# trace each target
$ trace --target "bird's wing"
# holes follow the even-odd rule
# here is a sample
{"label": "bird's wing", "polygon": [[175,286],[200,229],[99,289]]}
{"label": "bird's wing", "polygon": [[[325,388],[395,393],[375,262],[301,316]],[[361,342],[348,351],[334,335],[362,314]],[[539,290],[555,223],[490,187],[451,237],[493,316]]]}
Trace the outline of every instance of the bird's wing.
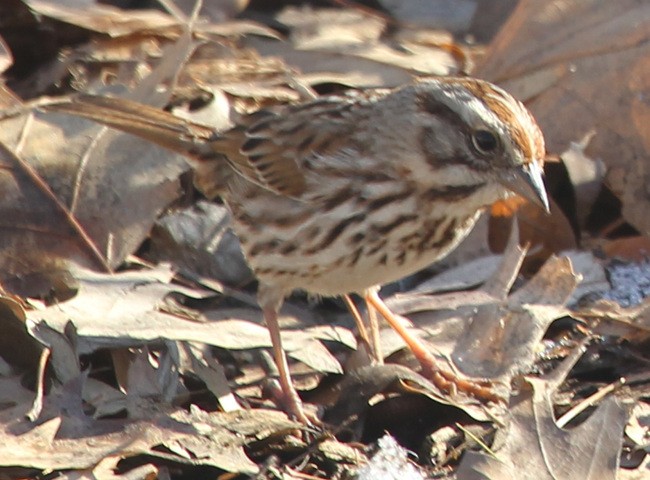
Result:
{"label": "bird's wing", "polygon": [[298,198],[304,193],[311,160],[325,158],[350,145],[350,135],[355,129],[359,116],[357,111],[363,103],[384,96],[382,92],[370,92],[351,97],[323,97],[306,103],[261,111],[243,117],[237,126],[225,132],[217,133],[213,128],[186,120],[159,109],[126,99],[89,95],[81,95],[47,105],[43,109],[79,116],[137,136],[201,162],[207,162],[220,155],[224,155],[235,171],[251,182],[282,195]]}
{"label": "bird's wing", "polygon": [[315,162],[321,170],[328,167],[322,164],[345,149],[356,148],[352,137],[361,119],[360,110],[370,97],[370,92],[354,97],[324,97],[302,104],[287,106],[273,110],[262,110],[243,118],[238,126],[221,135],[213,144],[215,149],[225,154],[236,170],[247,171],[253,169],[258,180],[269,189],[278,193],[293,197],[300,197],[305,190],[308,175],[316,175]]}

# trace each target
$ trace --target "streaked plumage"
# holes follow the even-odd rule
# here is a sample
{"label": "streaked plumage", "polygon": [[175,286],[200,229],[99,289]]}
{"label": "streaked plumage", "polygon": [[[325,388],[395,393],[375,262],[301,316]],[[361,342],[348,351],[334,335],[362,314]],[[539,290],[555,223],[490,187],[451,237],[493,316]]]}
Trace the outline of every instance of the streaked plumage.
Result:
{"label": "streaked plumage", "polygon": [[[516,191],[548,209],[541,173],[544,151],[543,136],[526,108],[504,91],[488,83],[464,77],[426,81],[393,90],[374,90],[347,96],[325,97],[301,104],[256,113],[242,119],[241,123],[227,132],[215,133],[209,127],[193,124],[165,112],[120,100],[85,96],[50,108],[90,118],[145,138],[194,158],[198,187],[209,196],[220,195],[229,207],[246,257],[260,281],[260,302],[273,337],[277,362],[287,364],[280,346],[276,315],[284,296],[297,289],[328,296],[357,292],[368,298],[374,287],[406,276],[445,256],[465,237],[484,208]],[[283,384],[291,403],[297,399],[286,372]],[[298,403],[291,406],[297,416],[304,417]]]}

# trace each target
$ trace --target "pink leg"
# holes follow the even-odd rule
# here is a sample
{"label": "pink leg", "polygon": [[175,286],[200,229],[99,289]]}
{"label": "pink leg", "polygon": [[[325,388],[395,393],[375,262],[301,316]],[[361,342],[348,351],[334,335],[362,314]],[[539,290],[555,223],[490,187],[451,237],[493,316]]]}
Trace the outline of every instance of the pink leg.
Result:
{"label": "pink leg", "polygon": [[288,414],[300,422],[306,424],[311,423],[304,411],[302,402],[293,384],[291,377],[287,360],[286,354],[283,348],[278,320],[278,314],[276,309],[271,307],[264,307],[263,312],[264,318],[271,337],[273,355],[279,374],[279,379],[283,394],[283,402]]}
{"label": "pink leg", "polygon": [[[370,353],[371,358],[379,365],[383,364],[383,359],[379,342],[378,327],[376,316],[376,312],[373,310],[372,312],[375,318],[370,317],[370,334],[369,334],[362,317],[359,311],[349,295],[343,295],[343,298],[348,308],[354,319],[360,337],[367,347]],[[369,314],[371,313],[369,308]]]}

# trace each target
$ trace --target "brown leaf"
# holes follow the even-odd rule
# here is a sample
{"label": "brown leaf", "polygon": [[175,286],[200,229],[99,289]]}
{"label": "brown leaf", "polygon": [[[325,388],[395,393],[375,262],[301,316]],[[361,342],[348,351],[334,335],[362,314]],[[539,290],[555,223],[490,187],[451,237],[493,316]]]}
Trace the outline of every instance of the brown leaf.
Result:
{"label": "brown leaf", "polygon": [[127,458],[143,454],[181,464],[214,466],[230,472],[255,474],[259,468],[245,455],[244,448],[247,444],[259,441],[275,432],[295,428],[296,424],[288,420],[284,414],[261,409],[231,413],[207,413],[195,408],[188,412],[182,409],[161,413],[156,409],[148,409],[148,415],[137,420],[94,420],[89,417],[74,417],[69,415],[69,410],[61,410],[60,414],[35,426],[24,418],[29,404],[23,404],[0,412],[0,466],[25,465],[33,468],[61,470],[91,468],[104,458],[114,457]]}
{"label": "brown leaf", "polygon": [[551,211],[549,215],[537,206],[517,197],[509,200],[498,202],[492,206],[491,211],[489,237],[490,248],[495,252],[502,252],[505,248],[509,237],[513,222],[517,221],[521,245],[529,245],[529,253],[526,259],[527,269],[534,271],[547,259],[553,254],[566,250],[577,248],[576,240],[574,232],[567,218],[555,202],[551,199]]}
{"label": "brown leaf", "polygon": [[567,259],[552,259],[547,262],[536,276],[521,289],[509,296],[503,305],[485,305],[478,308],[472,319],[472,323],[454,347],[453,358],[464,371],[470,371],[476,376],[509,379],[518,372],[525,371],[533,365],[541,341],[549,325],[556,319],[568,314],[563,304],[569,299],[579,280],[574,274]]}
{"label": "brown leaf", "polygon": [[190,365],[187,367],[202,380],[217,400],[223,411],[230,412],[241,409],[241,406],[229,387],[224,368],[217,362],[209,352],[209,348],[188,342],[183,344],[182,353],[188,358]]}
{"label": "brown leaf", "polygon": [[287,43],[252,37],[246,39],[246,44],[265,56],[281,57],[288,64],[302,73],[296,77],[305,84],[332,83],[360,87],[396,86],[411,81],[413,73],[433,75],[445,75],[455,70],[457,62],[447,49],[438,47],[438,45],[452,42],[449,35],[431,30],[423,30],[415,33],[406,28],[402,29],[403,37],[398,30],[386,35],[386,19],[353,9],[312,9],[288,7],[278,14],[278,20],[291,27],[291,35]]}
{"label": "brown leaf", "polygon": [[[154,147],[148,143],[70,116],[57,114],[39,114],[5,119],[0,130],[0,186],[4,193],[0,203],[0,266],[5,280],[36,272],[49,271],[56,268],[66,270],[71,263],[107,271],[112,270],[137,248],[148,233],[155,219],[179,194],[178,176],[186,169],[184,161],[178,156]],[[167,50],[170,56],[132,94],[137,100],[164,103],[165,97],[150,87],[177,70],[179,57],[186,55],[190,46],[185,38]],[[15,289],[24,288],[19,282],[8,286]],[[45,293],[31,290],[32,296]]]}
{"label": "brown leaf", "polygon": [[81,4],[81,2],[76,6],[56,1],[40,0],[25,0],[31,9],[41,15],[52,18],[97,32],[105,33],[112,36],[122,36],[149,30],[160,30],[172,27],[179,27],[179,21],[164,13],[156,10],[130,10],[127,16],[124,11],[111,6],[92,3]]}
{"label": "brown leaf", "polygon": [[0,330],[2,333],[0,336],[0,355],[2,359],[18,370],[28,370],[35,373],[37,368],[39,358],[43,347],[30,336],[25,325],[26,315],[22,305],[10,298],[6,297],[0,297]]}
{"label": "brown leaf", "polygon": [[588,146],[595,133],[592,131],[584,136],[584,138],[578,142],[571,142],[570,147],[560,155],[562,162],[565,167],[573,188],[573,196],[576,204],[575,208],[578,216],[578,223],[581,228],[585,226],[587,219],[598,196],[602,189],[606,168],[602,160],[590,158],[584,151]]}
{"label": "brown leaf", "polygon": [[569,430],[560,429],[555,423],[551,399],[555,384],[543,380],[529,379],[529,383],[512,402],[510,420],[507,427],[499,431],[495,444],[502,446],[496,450],[496,457],[481,453],[467,452],[458,471],[458,478],[473,480],[499,480],[507,478],[522,480],[548,480],[577,478],[599,480],[616,480],[623,432],[628,415],[627,410],[613,397],[607,398],[584,423]]}
{"label": "brown leaf", "polygon": [[[41,310],[28,312],[28,317],[33,322],[32,333],[40,339],[39,332],[53,330],[57,332],[64,332],[69,322],[76,327],[77,335],[76,345],[79,354],[89,353],[99,348],[116,348],[137,346],[160,339],[206,343],[223,348],[240,350],[271,347],[270,339],[259,309],[226,309],[203,311],[203,319],[208,321],[200,322],[165,311],[165,297],[171,293],[187,295],[196,298],[208,293],[170,284],[172,272],[163,266],[155,270],[144,272],[133,271],[109,275],[80,270],[75,273],[80,285],[77,295],[72,299]],[[291,323],[292,327],[283,330],[283,338],[288,354],[319,372],[341,373],[342,369],[338,361],[321,342],[322,340],[339,342],[353,349],[357,344],[352,333],[348,328],[332,325],[311,325],[315,320],[307,311],[301,314],[307,318],[299,318],[288,313],[291,306],[286,307],[280,320],[283,324]],[[123,370],[126,374],[129,367],[128,361]]]}
{"label": "brown leaf", "polygon": [[647,100],[650,89],[650,3],[633,0],[614,2],[599,0],[556,0],[549,2],[526,0],[520,3],[513,15],[503,27],[476,73],[503,86],[526,101],[545,133],[550,152],[563,152],[575,138],[579,138],[593,130],[595,135],[587,150],[590,157],[602,159],[608,169],[606,182],[623,202],[623,216],[642,232],[650,233],[650,198],[647,193],[650,175],[646,160],[650,153],[650,111]]}
{"label": "brown leaf", "polygon": [[602,247],[603,250],[607,257],[612,258],[620,259],[633,262],[641,262],[649,257],[650,257],[650,237],[646,236],[635,236],[631,237],[621,238],[606,242]]}
{"label": "brown leaf", "polygon": [[581,309],[575,312],[576,318],[583,318],[591,324],[593,324],[594,333],[601,335],[614,335],[635,343],[642,344],[646,342],[650,337],[650,299],[646,298],[644,302],[639,305],[626,308],[622,307],[615,302],[606,300],[601,300],[590,306]]}
{"label": "brown leaf", "polygon": [[172,262],[183,274],[193,276],[204,276],[221,281],[229,285],[245,285],[253,279],[252,273],[242,254],[239,241],[230,226],[231,222],[230,216],[225,206],[205,201],[200,201],[189,208],[169,213],[157,221],[151,235],[147,258],[155,262]]}
{"label": "brown leaf", "polygon": [[394,364],[366,366],[349,373],[331,392],[325,393],[333,398],[325,400],[331,404],[325,416],[325,421],[335,424],[340,424],[350,417],[361,414],[367,409],[369,400],[377,395],[402,390],[421,393],[433,399],[441,401],[437,388],[428,380],[404,366]]}

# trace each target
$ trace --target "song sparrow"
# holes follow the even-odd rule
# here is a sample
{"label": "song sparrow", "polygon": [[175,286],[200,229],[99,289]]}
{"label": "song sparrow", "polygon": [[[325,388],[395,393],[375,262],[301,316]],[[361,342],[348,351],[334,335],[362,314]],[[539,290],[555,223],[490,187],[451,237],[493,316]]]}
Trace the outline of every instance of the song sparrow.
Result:
{"label": "song sparrow", "polygon": [[548,203],[542,179],[544,143],[539,127],[524,106],[503,90],[487,82],[468,78],[448,78],[426,81],[392,90],[373,90],[348,96],[330,96],[273,110],[264,110],[243,118],[239,125],[223,133],[130,101],[84,95],[48,108],[79,115],[142,137],[194,158],[198,187],[209,197],[220,195],[231,210],[244,253],[259,281],[258,298],[272,338],[273,348],[289,410],[297,419],[308,421],[291,381],[276,316],[285,296],[297,288],[328,297],[358,292],[392,324],[421,362],[425,373],[444,382],[450,379],[440,375],[430,352],[395,319],[376,293],[379,286],[417,271],[449,253],[470,231],[483,208],[516,192],[548,210]]}

